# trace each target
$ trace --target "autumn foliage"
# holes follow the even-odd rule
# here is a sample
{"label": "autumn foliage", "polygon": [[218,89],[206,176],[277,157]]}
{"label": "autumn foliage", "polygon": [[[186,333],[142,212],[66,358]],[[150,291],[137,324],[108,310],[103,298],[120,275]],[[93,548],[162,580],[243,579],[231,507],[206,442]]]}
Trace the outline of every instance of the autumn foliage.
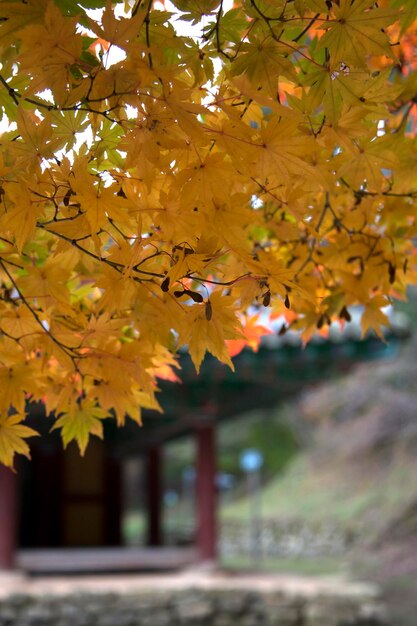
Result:
{"label": "autumn foliage", "polygon": [[101,436],[103,419],[110,415],[120,424],[128,417],[140,423],[141,408],[156,408],[157,377],[174,377],[175,351],[186,345],[198,371],[206,351],[232,367],[231,354],[260,342],[260,310],[286,320],[284,328],[298,329],[305,341],[335,320],[349,321],[351,305],[363,306],[362,327],[380,332],[387,319],[382,310],[394,297],[403,297],[407,284],[416,281],[417,152],[414,117],[417,99],[415,30],[416,0],[208,0],[138,1],[119,4],[97,0],[10,0],[0,2],[0,111],[2,127],[0,165],[0,461],[12,466],[15,453],[29,454],[25,439],[34,433],[23,422],[29,401],[43,401],[66,444],[74,438],[83,452],[91,434]]}

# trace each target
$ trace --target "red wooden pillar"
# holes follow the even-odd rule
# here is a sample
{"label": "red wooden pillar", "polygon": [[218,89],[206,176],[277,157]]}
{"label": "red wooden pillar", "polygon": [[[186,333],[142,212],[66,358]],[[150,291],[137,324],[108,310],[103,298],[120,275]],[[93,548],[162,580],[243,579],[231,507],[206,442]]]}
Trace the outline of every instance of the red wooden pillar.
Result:
{"label": "red wooden pillar", "polygon": [[162,469],[161,465],[162,457],[161,449],[158,445],[149,449],[148,453],[146,478],[147,484],[147,504],[148,518],[147,541],[147,546],[159,546],[163,544],[161,512],[162,514]]}
{"label": "red wooden pillar", "polygon": [[217,556],[217,507],[216,484],[216,439],[215,427],[212,422],[207,422],[199,426],[196,432],[197,450],[197,462],[196,491],[197,513],[197,547],[201,561],[214,561]]}
{"label": "red wooden pillar", "polygon": [[17,522],[17,483],[16,476],[11,470],[0,464],[0,569],[11,569],[14,564],[14,560],[16,544]]}

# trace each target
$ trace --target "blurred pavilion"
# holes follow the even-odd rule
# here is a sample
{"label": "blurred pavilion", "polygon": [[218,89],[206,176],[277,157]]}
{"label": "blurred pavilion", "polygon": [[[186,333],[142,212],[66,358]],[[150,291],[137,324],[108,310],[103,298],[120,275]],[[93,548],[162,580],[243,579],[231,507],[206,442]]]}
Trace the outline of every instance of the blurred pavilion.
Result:
{"label": "blurred pavilion", "polygon": [[[395,319],[386,344],[373,336],[361,341],[358,323],[347,324],[343,333],[333,327],[328,339],[314,338],[303,350],[297,335],[289,333],[281,337],[276,334],[264,337],[258,353],[246,349],[234,358],[236,373],[207,355],[198,377],[187,353],[180,354],[182,385],[162,382],[160,400],[165,413],[145,412],[143,429],[130,421],[120,430],[110,419],[105,424],[104,442],[93,438],[84,458],[80,458],[74,444],[64,451],[57,432],[49,433],[52,420],[45,417],[42,406],[31,406],[30,424],[42,433],[42,437],[31,440],[32,461],[20,460],[15,474],[0,465],[0,569],[18,567],[33,573],[100,571],[120,571],[176,568],[196,562],[214,562],[217,556],[216,455],[216,428],[221,420],[234,419],[251,409],[270,408],[301,393],[303,389],[344,373],[359,361],[394,356],[407,332],[402,322],[395,327]],[[196,522],[194,545],[190,547],[164,548],[164,531],[161,519],[163,486],[162,475],[163,447],[170,440],[191,435],[195,441],[196,486],[195,490]],[[123,511],[123,469],[131,458],[141,458],[146,469],[144,484],[147,523],[146,544],[142,549],[123,547],[122,526]]]}

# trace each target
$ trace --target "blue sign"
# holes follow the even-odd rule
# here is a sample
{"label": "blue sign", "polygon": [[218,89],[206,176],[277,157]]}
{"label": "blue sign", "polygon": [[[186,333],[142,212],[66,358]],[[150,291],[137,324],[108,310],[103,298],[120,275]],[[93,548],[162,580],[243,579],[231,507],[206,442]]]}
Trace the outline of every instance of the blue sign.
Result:
{"label": "blue sign", "polygon": [[258,470],[262,467],[263,463],[263,456],[259,450],[255,449],[246,449],[241,453],[240,458],[240,466],[243,471],[247,473],[254,472]]}
{"label": "blue sign", "polygon": [[184,483],[190,484],[194,483],[196,479],[196,472],[195,467],[191,466],[187,466],[183,469],[182,474],[182,479]]}

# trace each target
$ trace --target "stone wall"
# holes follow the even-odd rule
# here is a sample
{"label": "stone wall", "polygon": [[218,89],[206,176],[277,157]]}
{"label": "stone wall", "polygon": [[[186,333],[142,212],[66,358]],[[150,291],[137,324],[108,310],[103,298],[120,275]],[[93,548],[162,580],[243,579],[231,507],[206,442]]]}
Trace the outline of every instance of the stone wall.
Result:
{"label": "stone wall", "polygon": [[[221,521],[219,537],[219,549],[222,556],[247,556],[251,554],[255,541],[259,553],[267,557],[281,558],[331,556],[342,556],[356,544],[360,537],[357,529],[348,529],[334,522],[328,521],[315,523],[297,519],[278,519],[260,518],[253,529],[247,519],[228,518]],[[168,545],[192,545],[194,541],[195,525],[191,522],[177,527],[165,536]]]}
{"label": "stone wall", "polygon": [[58,596],[15,594],[0,600],[0,626],[392,626],[384,618],[379,607],[370,599],[351,597],[333,597],[324,595],[316,597],[299,597],[277,592],[258,592],[242,590],[213,590],[192,589],[185,591],[157,591],[126,594],[104,593],[74,593]]}
{"label": "stone wall", "polygon": [[259,553],[269,557],[280,557],[285,558],[300,557],[339,556],[344,554],[354,545],[356,538],[354,534],[332,522],[318,523],[308,523],[304,521],[295,519],[261,519],[256,522],[256,536],[253,538],[253,530],[246,520],[230,519],[222,522],[220,548],[223,556],[249,555],[256,540]]}

